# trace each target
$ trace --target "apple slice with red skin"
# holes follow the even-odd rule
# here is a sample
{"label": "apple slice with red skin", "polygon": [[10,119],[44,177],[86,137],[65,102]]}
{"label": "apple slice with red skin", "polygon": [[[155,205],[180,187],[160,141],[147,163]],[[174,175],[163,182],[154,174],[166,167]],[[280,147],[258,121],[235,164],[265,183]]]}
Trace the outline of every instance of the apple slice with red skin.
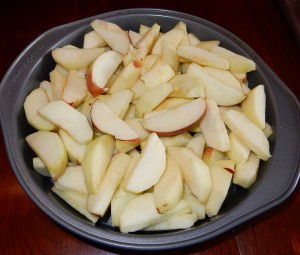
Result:
{"label": "apple slice with red skin", "polygon": [[198,122],[204,113],[206,108],[206,103],[204,99],[199,98],[190,102],[160,113],[148,118],[141,122],[142,126],[147,130],[151,132],[156,132],[160,136],[172,136],[177,134],[182,133],[190,128]]}
{"label": "apple slice with red skin", "polygon": [[99,56],[93,63],[89,68],[87,75],[86,81],[87,83],[87,87],[89,91],[94,97],[107,91],[109,89],[104,87],[108,82],[110,78],[122,61],[123,57],[123,55],[122,54],[112,50],[104,53]]}
{"label": "apple slice with red skin", "polygon": [[115,139],[127,141],[139,141],[140,139],[139,135],[124,121],[120,118],[115,115],[112,111],[106,104],[107,103],[101,102],[98,98],[93,104],[91,110],[91,118],[94,126],[98,129],[103,132],[111,135],[115,137]]}

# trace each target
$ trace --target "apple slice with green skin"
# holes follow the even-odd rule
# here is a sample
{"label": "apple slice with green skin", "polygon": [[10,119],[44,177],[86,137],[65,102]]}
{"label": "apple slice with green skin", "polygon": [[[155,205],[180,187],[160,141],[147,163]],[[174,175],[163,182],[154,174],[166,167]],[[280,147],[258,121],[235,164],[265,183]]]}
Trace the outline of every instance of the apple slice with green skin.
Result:
{"label": "apple slice with green skin", "polygon": [[256,180],[259,167],[260,160],[255,154],[251,152],[246,162],[244,163],[237,163],[236,166],[233,178],[233,183],[238,185],[246,189],[250,187]]}
{"label": "apple slice with green skin", "polygon": [[184,34],[183,30],[177,28],[173,28],[159,37],[155,43],[152,49],[151,54],[155,54],[157,55],[161,54],[162,44],[163,42],[167,42],[167,43],[172,45],[176,48],[182,40]]}
{"label": "apple slice with green skin", "polygon": [[38,113],[43,117],[65,131],[80,144],[87,144],[92,140],[93,136],[93,131],[87,119],[84,115],[68,104],[62,100],[54,100],[49,103],[38,110]]}
{"label": "apple slice with green skin", "polygon": [[170,81],[174,89],[175,90],[171,93],[170,97],[189,98],[196,98],[200,97],[205,98],[205,94],[203,85],[200,78],[194,75],[190,74],[181,74],[174,76]]}
{"label": "apple slice with green skin", "polygon": [[174,208],[182,197],[183,193],[183,178],[181,170],[179,166],[176,161],[169,156],[167,156],[166,164],[166,168],[163,175],[159,180],[157,184],[154,185],[154,198],[156,207],[159,213],[163,213]]}
{"label": "apple slice with green skin", "polygon": [[200,128],[205,139],[206,143],[208,146],[224,152],[230,150],[230,142],[228,134],[225,125],[218,107],[214,99],[206,99],[206,111],[200,122]]}
{"label": "apple slice with green skin", "polygon": [[187,70],[187,74],[192,74],[198,76],[201,80],[203,84],[206,98],[215,100],[218,106],[227,106],[234,105],[238,104],[244,100],[245,96],[242,91],[241,89],[233,88],[232,86],[228,86],[204,72],[202,67],[194,63],[190,64]]}
{"label": "apple slice with green skin", "polygon": [[120,118],[115,115],[114,114],[110,108],[106,105],[106,103],[99,101],[101,100],[97,100],[93,103],[91,111],[91,118],[94,126],[99,130],[103,132],[111,135],[115,137],[115,139],[127,141],[133,141],[137,142],[141,139],[140,138],[136,132],[124,121]]}
{"label": "apple slice with green skin", "polygon": [[130,162],[130,156],[124,153],[116,153],[111,159],[111,161],[108,167],[105,175],[98,191],[96,194],[90,194],[88,198],[87,209],[88,211],[101,217],[103,217],[108,209],[111,202],[112,198],[120,183],[125,173]]}
{"label": "apple slice with green skin", "polygon": [[96,223],[99,218],[99,217],[96,216],[87,211],[86,207],[88,196],[88,194],[76,192],[68,189],[64,189],[58,186],[59,185],[54,185],[51,189],[52,191],[76,210],[83,215],[92,222]]}
{"label": "apple slice with green skin", "polygon": [[61,176],[64,172],[67,166],[68,160],[67,154],[63,143],[57,134],[53,132],[47,131],[38,131],[29,135],[25,139],[29,146],[42,161],[45,165],[49,172],[54,181]]}
{"label": "apple slice with green skin", "polygon": [[235,134],[231,132],[229,135],[230,142],[231,146],[231,148],[230,150],[226,152],[227,157],[232,160],[239,163],[245,163],[249,156],[250,152],[250,150]]}
{"label": "apple slice with green skin", "polygon": [[163,83],[156,86],[142,94],[137,103],[136,102],[135,113],[136,117],[143,117],[144,114],[152,110],[162,102],[172,93],[173,89],[173,88],[172,84],[168,83]]}
{"label": "apple slice with green skin", "polygon": [[66,76],[60,72],[56,69],[53,69],[49,74],[51,84],[52,92],[52,100],[60,99],[62,95],[64,87],[65,87],[66,80]]}
{"label": "apple slice with green skin", "polygon": [[106,42],[100,37],[96,31],[90,31],[84,35],[83,48],[97,48],[106,46]]}
{"label": "apple slice with green skin", "polygon": [[258,85],[250,91],[245,100],[242,102],[241,107],[243,113],[255,124],[262,130],[265,126],[265,121],[266,101],[266,96],[265,92],[264,87],[263,85]]}
{"label": "apple slice with green skin", "polygon": [[68,74],[65,85],[63,89],[63,90],[61,98],[63,100],[69,104],[74,107],[77,107],[84,99],[87,95],[88,90],[87,89],[86,83],[86,79],[80,76],[79,71],[72,69],[68,72]]}
{"label": "apple slice with green skin", "polygon": [[69,189],[74,191],[83,193],[88,194],[88,192],[85,184],[84,177],[82,169],[83,168],[79,165],[75,165],[77,166],[69,166],[65,169],[64,174],[57,179],[56,182],[61,187],[66,188],[64,189]]}
{"label": "apple slice with green skin", "polygon": [[65,48],[57,48],[52,51],[52,56],[55,62],[63,67],[68,70],[75,69],[77,70],[83,67],[88,67],[99,55],[103,53],[105,49],[103,48],[93,48],[87,49],[73,48],[69,48],[63,47]]}
{"label": "apple slice with green skin", "polygon": [[209,66],[218,68],[226,70],[229,68],[229,64],[227,60],[225,58],[218,55],[209,51],[204,50],[198,47],[189,45],[179,45],[177,49],[177,53],[179,56],[191,61],[197,64],[205,66]]}
{"label": "apple slice with green skin", "polygon": [[166,83],[172,78],[175,76],[175,72],[171,66],[162,59],[159,59],[152,67],[152,68],[142,75],[140,78],[145,84],[145,86],[149,89],[154,87],[162,83]]}
{"label": "apple slice with green skin", "polygon": [[202,159],[208,166],[210,166],[216,161],[225,159],[226,154],[223,152],[217,150],[211,147],[206,147],[203,152]]}
{"label": "apple slice with green skin", "polygon": [[82,171],[83,169],[85,183],[89,193],[97,193],[99,189],[101,183],[105,175],[108,166],[110,162],[114,152],[115,148],[115,141],[113,137],[109,135],[103,135],[98,137],[88,144],[83,158],[82,165]]}
{"label": "apple slice with green skin", "polygon": [[148,189],[157,183],[164,172],[166,167],[166,157],[165,148],[156,133],[152,133],[148,136],[146,144],[142,151],[140,160],[138,161],[131,174],[126,184],[126,190],[131,192],[138,193],[144,191]]}
{"label": "apple slice with green skin", "polygon": [[80,144],[73,139],[68,133],[61,129],[59,129],[58,133],[65,146],[69,160],[73,163],[76,164],[81,164],[83,159],[83,158],[87,145],[83,144]]}
{"label": "apple slice with green skin", "polygon": [[141,70],[141,65],[139,62],[135,61],[130,61],[122,70],[115,79],[110,86],[108,91],[106,92],[109,94],[113,94],[118,91],[120,90],[127,89],[131,89],[133,86],[138,80],[140,76]]}
{"label": "apple slice with green skin", "polygon": [[149,231],[170,230],[187,229],[193,226],[194,224],[197,220],[197,215],[194,213],[184,213],[186,214],[175,215],[170,217],[164,221],[161,222],[150,226],[144,229],[144,230]]}
{"label": "apple slice with green skin", "polygon": [[115,51],[119,52],[123,55],[125,55],[129,50],[130,46],[130,42],[129,37],[127,32],[122,29],[117,25],[113,23],[97,19],[96,19],[91,22],[91,24],[92,28],[96,31],[105,42]]}
{"label": "apple slice with green skin", "polygon": [[109,80],[120,64],[122,62],[123,56],[122,54],[116,51],[110,50],[111,51],[107,51],[99,56],[93,63],[89,68],[87,75],[86,81],[87,83],[87,87],[89,91],[94,97],[107,91],[108,88],[105,88]]}
{"label": "apple slice with green skin", "polygon": [[225,111],[222,116],[225,123],[232,132],[247,146],[261,159],[265,161],[271,157],[270,150],[269,142],[267,138],[264,134],[262,130],[255,125],[244,113],[233,110]]}
{"label": "apple slice with green skin", "polygon": [[51,122],[42,117],[38,114],[38,110],[49,103],[49,100],[46,92],[44,88],[39,87],[39,88],[34,89],[26,98],[23,105],[27,121],[33,127],[38,130],[50,131],[56,129],[56,126]]}
{"label": "apple slice with green skin", "polygon": [[167,153],[178,163],[182,170],[185,182],[187,183],[192,193],[198,198],[201,203],[206,203],[212,186],[211,181],[210,171],[208,166],[196,155],[194,151],[189,148],[183,147],[167,147]]}
{"label": "apple slice with green skin", "polygon": [[46,177],[51,177],[51,176],[48,170],[42,160],[38,157],[34,157],[32,161],[34,170],[40,174]]}
{"label": "apple slice with green skin", "polygon": [[206,213],[209,217],[211,217],[217,215],[227,195],[229,188],[231,184],[232,176],[234,172],[235,163],[231,160],[218,160],[220,161],[215,161],[211,166],[210,168],[212,184],[212,188],[205,207]]}
{"label": "apple slice with green skin", "polygon": [[160,136],[172,136],[177,134],[182,133],[190,128],[198,122],[204,113],[206,108],[206,103],[204,99],[199,98],[187,103],[155,115],[151,117],[146,119],[141,123],[145,129],[151,132],[156,132]]}
{"label": "apple slice with green skin", "polygon": [[215,46],[210,49],[210,51],[226,59],[229,63],[229,71],[231,72],[244,73],[250,72],[256,70],[256,66],[254,62],[252,60],[245,57],[241,55],[235,53],[229,50],[219,46]]}

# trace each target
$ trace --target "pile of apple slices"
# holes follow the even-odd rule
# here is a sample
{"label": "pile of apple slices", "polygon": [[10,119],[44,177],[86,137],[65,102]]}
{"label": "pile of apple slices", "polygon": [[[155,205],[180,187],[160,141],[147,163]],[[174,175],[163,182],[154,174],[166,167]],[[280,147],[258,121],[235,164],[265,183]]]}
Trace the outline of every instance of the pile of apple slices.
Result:
{"label": "pile of apple slices", "polygon": [[248,189],[255,181],[261,160],[267,160],[271,157],[268,138],[272,133],[271,126],[265,121],[266,99],[264,85],[257,85],[252,89],[248,88],[247,73],[255,70],[255,62],[222,47],[218,40],[202,41],[193,34],[187,32],[186,24],[180,21],[172,30],[163,33],[157,23],[150,27],[141,24],[139,31],[125,31],[117,25],[101,20],[94,20],[91,24],[92,30],[84,35],[82,48],[69,45],[52,50],[52,55],[56,65],[49,75],[49,81],[45,80],[25,98],[24,108],[28,123],[38,131],[26,136],[26,141],[36,155],[33,159],[33,168],[41,174],[52,178],[54,185],[51,190],[94,223],[110,210],[112,226],[118,227],[124,233],[142,230],[164,230],[189,228],[198,220],[217,215],[232,183]]}

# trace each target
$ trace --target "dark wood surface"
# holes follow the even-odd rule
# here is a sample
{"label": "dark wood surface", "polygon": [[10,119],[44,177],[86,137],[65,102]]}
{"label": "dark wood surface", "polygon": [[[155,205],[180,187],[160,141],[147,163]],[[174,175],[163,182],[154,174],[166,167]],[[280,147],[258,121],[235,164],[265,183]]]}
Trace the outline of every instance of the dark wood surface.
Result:
{"label": "dark wood surface", "polygon": [[[0,80],[20,52],[35,38],[52,27],[108,11],[127,8],[144,7],[162,8],[180,11],[195,15],[211,21],[229,30],[242,39],[259,54],[262,58],[295,94],[300,100],[300,84],[299,80],[300,64],[300,50],[282,6],[279,2],[272,0],[243,0],[239,1],[229,0],[210,1],[206,0],[191,0],[187,1],[173,0],[130,1],[114,0],[39,1],[35,0],[27,1],[1,0],[0,8]],[[18,183],[11,169],[3,143],[3,138],[1,132],[0,140],[0,254],[7,254],[108,254],[114,254],[113,250],[109,251],[80,239],[66,231],[51,220],[43,213],[35,205],[26,195]],[[258,254],[300,254],[300,193],[299,184],[294,193],[284,203],[239,227],[201,245],[185,250],[179,254],[241,254],[245,255]],[[299,5],[298,0],[289,0],[291,5]]]}

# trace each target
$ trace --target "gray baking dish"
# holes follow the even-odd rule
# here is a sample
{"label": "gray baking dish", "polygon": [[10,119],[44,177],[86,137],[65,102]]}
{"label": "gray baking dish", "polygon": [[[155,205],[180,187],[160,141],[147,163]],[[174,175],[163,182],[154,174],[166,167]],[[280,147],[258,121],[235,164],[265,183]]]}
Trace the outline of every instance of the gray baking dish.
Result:
{"label": "gray baking dish", "polygon": [[[300,168],[299,164],[300,142],[300,109],[298,100],[288,88],[250,47],[230,32],[206,20],[186,14],[167,10],[153,9],[128,9],[101,14],[54,28],[44,33],[31,43],[15,60],[5,75],[1,83],[0,94],[1,124],[8,156],[15,175],[23,189],[34,203],[47,215],[61,226],[76,235],[96,244],[122,250],[149,251],[176,249],[202,243],[223,233],[276,206],[289,197],[296,187],[299,177]],[[25,142],[24,137],[34,131],[27,123],[23,109],[23,103],[26,96],[30,91],[38,86],[40,81],[49,78],[48,74],[53,69],[55,64],[51,57],[51,52],[54,48],[68,44],[81,46],[84,33],[91,30],[90,22],[97,18],[113,22],[118,24],[124,29],[138,30],[139,24],[151,25],[155,22],[161,25],[163,31],[169,30],[179,21],[186,22],[188,31],[197,35],[201,40],[216,39],[221,40],[221,45],[254,60],[257,65],[257,70],[249,75],[249,87],[261,84],[265,85],[267,97],[267,121],[272,127],[274,132],[270,139],[272,157],[269,161],[261,163],[257,181],[249,190],[232,186],[228,196],[218,216],[202,221],[197,222],[191,229],[175,231],[150,233],[144,232],[124,234],[109,226],[109,216],[105,218],[95,226],[83,217],[50,191],[51,181],[33,171],[31,161],[33,154]]]}

